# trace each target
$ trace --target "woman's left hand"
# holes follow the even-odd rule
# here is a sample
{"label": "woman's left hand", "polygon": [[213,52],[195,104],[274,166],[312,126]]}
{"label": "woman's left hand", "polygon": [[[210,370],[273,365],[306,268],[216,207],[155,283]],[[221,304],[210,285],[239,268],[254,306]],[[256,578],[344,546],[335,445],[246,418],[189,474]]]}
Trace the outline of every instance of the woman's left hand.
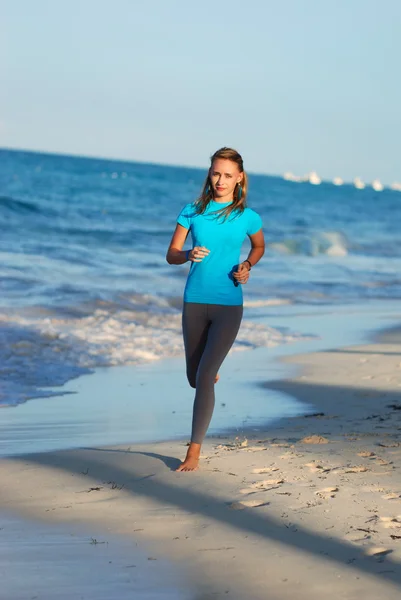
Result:
{"label": "woman's left hand", "polygon": [[246,284],[248,282],[250,273],[248,272],[250,271],[248,267],[247,263],[241,263],[238,267],[237,271],[233,272],[233,276],[238,282],[242,284]]}

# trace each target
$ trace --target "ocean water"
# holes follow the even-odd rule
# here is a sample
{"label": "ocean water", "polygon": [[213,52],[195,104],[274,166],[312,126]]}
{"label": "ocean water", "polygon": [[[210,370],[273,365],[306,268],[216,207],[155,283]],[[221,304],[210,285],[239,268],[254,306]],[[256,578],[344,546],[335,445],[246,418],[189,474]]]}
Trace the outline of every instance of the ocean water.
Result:
{"label": "ocean water", "polygon": [[[96,367],[143,363],[182,354],[180,309],[188,266],[171,266],[166,263],[165,256],[180,208],[198,196],[206,170],[34,153],[0,150],[0,406],[13,406],[31,398],[61,393],[56,387]],[[399,299],[401,295],[401,193],[394,191],[357,190],[348,185],[338,187],[324,182],[319,186],[289,182],[277,177],[251,175],[248,204],[262,215],[267,246],[266,256],[253,271],[245,290],[245,317],[234,350],[246,350],[289,342],[299,338],[295,332],[274,329],[261,323],[260,316],[281,305],[335,305],[375,299]]]}

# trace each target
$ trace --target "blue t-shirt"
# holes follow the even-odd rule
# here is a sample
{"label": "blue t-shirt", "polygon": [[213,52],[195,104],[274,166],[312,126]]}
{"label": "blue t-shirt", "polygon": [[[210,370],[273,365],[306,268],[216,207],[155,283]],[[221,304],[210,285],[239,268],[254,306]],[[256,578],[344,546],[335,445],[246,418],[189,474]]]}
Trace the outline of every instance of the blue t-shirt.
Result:
{"label": "blue t-shirt", "polygon": [[262,228],[262,222],[260,216],[250,208],[246,208],[242,213],[236,211],[226,218],[211,213],[226,207],[231,203],[218,203],[211,200],[203,214],[196,214],[194,203],[185,205],[177,219],[177,223],[191,231],[193,246],[203,246],[211,251],[200,263],[192,262],[185,289],[184,296],[184,302],[231,305],[241,305],[243,302],[242,285],[235,286],[232,274],[237,268],[240,258],[241,247],[247,235],[253,235]]}

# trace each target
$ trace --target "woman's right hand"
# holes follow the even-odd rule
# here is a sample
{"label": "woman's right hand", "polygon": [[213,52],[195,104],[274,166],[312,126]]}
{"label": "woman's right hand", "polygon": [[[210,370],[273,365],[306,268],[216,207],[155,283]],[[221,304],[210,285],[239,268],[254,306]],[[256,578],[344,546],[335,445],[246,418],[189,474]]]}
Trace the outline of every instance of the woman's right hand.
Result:
{"label": "woman's right hand", "polygon": [[202,262],[203,258],[205,258],[210,252],[206,247],[200,246],[196,246],[189,252],[188,256],[188,260],[192,261],[193,262]]}

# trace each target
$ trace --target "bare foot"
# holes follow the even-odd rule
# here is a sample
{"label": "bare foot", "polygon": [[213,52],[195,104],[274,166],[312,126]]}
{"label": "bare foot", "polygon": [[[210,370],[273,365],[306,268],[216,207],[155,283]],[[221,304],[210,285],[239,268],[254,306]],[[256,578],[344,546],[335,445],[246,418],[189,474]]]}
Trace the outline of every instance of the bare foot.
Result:
{"label": "bare foot", "polygon": [[202,445],[191,442],[187,452],[186,458],[185,459],[175,471],[194,471],[198,469],[201,446]]}
{"label": "bare foot", "polygon": [[218,373],[215,378],[215,383],[217,383],[219,381],[220,377],[220,376]]}

